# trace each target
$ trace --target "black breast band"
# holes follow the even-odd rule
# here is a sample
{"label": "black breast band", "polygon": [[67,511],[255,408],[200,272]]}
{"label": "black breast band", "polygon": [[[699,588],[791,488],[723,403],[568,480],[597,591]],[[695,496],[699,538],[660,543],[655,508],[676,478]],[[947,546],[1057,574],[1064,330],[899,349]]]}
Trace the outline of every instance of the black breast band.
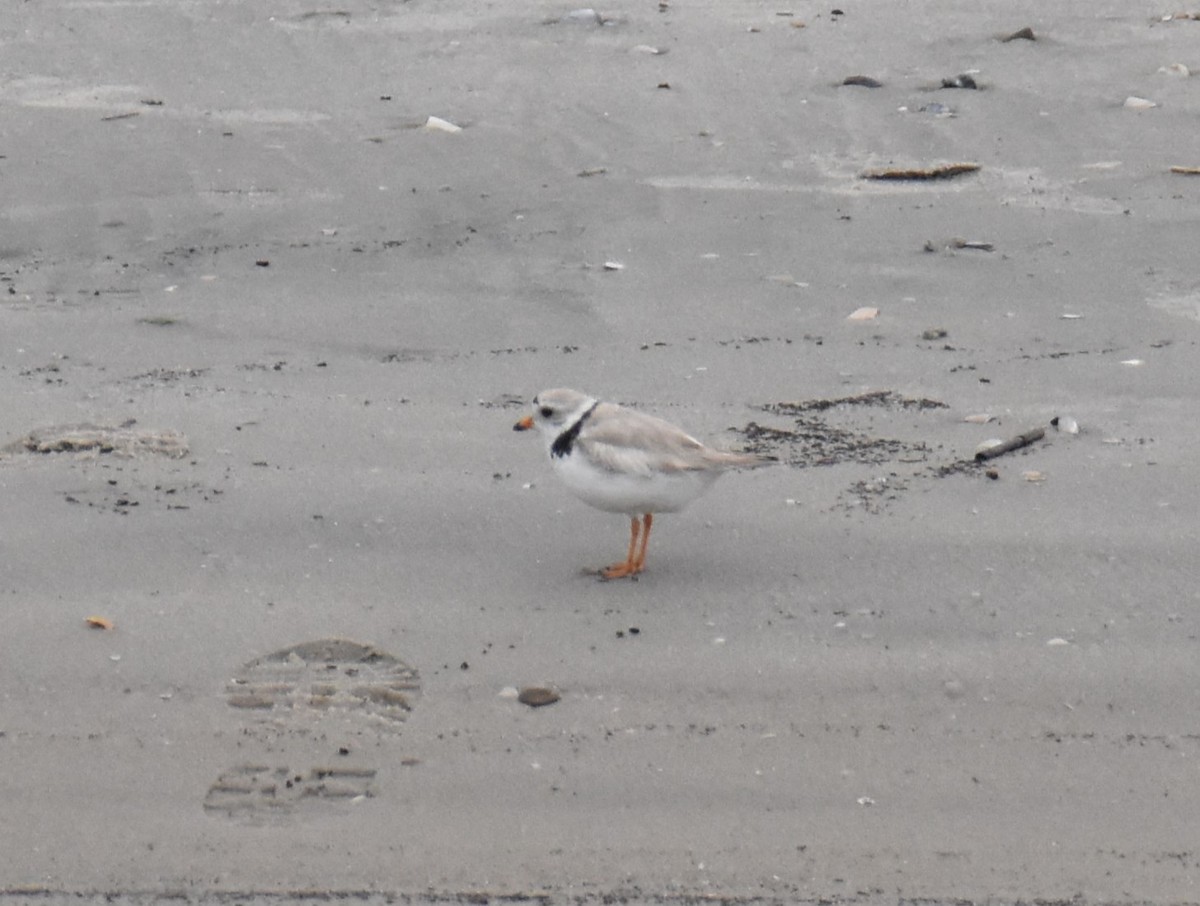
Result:
{"label": "black breast band", "polygon": [[599,405],[598,400],[582,414],[572,425],[557,436],[551,447],[551,455],[559,458],[564,457],[570,453],[585,423]]}

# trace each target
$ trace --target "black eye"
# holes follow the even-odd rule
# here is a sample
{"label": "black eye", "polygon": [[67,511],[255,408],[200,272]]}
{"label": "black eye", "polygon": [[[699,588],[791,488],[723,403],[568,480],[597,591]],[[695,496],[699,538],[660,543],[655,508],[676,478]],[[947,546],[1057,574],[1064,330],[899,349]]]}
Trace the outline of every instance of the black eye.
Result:
{"label": "black eye", "polygon": [[550,418],[553,414],[553,409],[548,406],[542,406],[539,411],[542,418]]}

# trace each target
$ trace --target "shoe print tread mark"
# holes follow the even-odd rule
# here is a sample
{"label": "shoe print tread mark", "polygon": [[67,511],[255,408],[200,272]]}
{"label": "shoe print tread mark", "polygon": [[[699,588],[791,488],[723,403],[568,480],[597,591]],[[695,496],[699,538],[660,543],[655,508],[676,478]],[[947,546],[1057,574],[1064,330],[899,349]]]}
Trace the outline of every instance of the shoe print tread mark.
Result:
{"label": "shoe print tread mark", "polygon": [[226,815],[231,818],[255,822],[290,819],[309,811],[335,811],[342,805],[375,795],[374,782],[376,771],[370,768],[314,767],[305,772],[297,772],[287,767],[258,764],[245,764],[228,769],[212,784],[204,801],[204,811]]}
{"label": "shoe print tread mark", "polygon": [[377,647],[343,639],[327,639],[292,646],[246,663],[226,686],[226,698],[230,706],[254,715],[261,724],[272,725],[279,730],[303,730],[306,725],[328,716],[338,716],[366,722],[383,731],[398,732],[420,695],[419,675],[415,669]]}

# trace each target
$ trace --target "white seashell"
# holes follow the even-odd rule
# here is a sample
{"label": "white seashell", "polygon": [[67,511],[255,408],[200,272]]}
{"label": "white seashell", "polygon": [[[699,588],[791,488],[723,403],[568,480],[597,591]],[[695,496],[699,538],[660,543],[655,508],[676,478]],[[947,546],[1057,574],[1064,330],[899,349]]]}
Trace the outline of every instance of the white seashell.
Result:
{"label": "white seashell", "polygon": [[975,451],[976,455],[983,453],[1000,446],[1005,442],[1003,439],[997,438],[991,438],[979,444]]}
{"label": "white seashell", "polygon": [[1047,646],[1053,646],[1058,647],[1070,645],[1069,641],[1060,637],[1057,637],[1050,639],[1046,642]]}
{"label": "white seashell", "polygon": [[603,266],[605,270],[614,271],[619,271],[625,268],[625,264],[612,260],[608,260],[604,262]]}
{"label": "white seashell", "polygon": [[1133,359],[1123,360],[1120,364],[1133,367],[1140,366],[1144,364],[1144,360],[1138,359]]}
{"label": "white seashell", "polygon": [[593,8],[581,8],[569,12],[562,17],[561,21],[569,23],[584,24],[603,24],[603,19],[599,13]]}
{"label": "white seashell", "polygon": [[879,313],[879,309],[875,307],[864,306],[857,309],[848,316],[846,320],[857,321],[864,321],[871,320],[877,317]]}
{"label": "white seashell", "polygon": [[992,415],[987,413],[979,413],[966,416],[963,420],[965,422],[975,424],[985,424],[991,422],[996,418]]}
{"label": "white seashell", "polygon": [[1160,106],[1157,103],[1145,98],[1134,96],[1128,96],[1124,102],[1123,106],[1128,109],[1139,110],[1146,110]]}
{"label": "white seashell", "polygon": [[429,131],[437,131],[449,133],[457,133],[462,131],[462,127],[455,124],[449,121],[436,116],[430,115],[425,123],[423,128]]}
{"label": "white seashell", "polygon": [[1028,482],[1040,482],[1044,481],[1046,477],[1044,473],[1036,470],[1029,470],[1022,472],[1021,477]]}
{"label": "white seashell", "polygon": [[1189,68],[1185,65],[1181,63],[1174,63],[1159,68],[1158,72],[1163,74],[1182,77],[1189,77],[1191,74]]}
{"label": "white seashell", "polygon": [[1067,416],[1061,416],[1057,419],[1056,426],[1059,431],[1070,434],[1079,434],[1079,426],[1077,422],[1073,417]]}

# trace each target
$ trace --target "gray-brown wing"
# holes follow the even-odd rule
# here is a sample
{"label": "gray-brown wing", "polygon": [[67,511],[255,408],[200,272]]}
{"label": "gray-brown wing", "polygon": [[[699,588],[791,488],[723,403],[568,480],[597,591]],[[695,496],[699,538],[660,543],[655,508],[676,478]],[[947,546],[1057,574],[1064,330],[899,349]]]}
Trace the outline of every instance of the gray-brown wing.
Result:
{"label": "gray-brown wing", "polygon": [[710,449],[675,425],[644,413],[606,403],[600,405],[581,431],[578,442],[597,465],[610,470],[645,475],[655,472],[678,472],[710,469],[716,466],[737,464],[739,457],[735,454],[724,454]]}

